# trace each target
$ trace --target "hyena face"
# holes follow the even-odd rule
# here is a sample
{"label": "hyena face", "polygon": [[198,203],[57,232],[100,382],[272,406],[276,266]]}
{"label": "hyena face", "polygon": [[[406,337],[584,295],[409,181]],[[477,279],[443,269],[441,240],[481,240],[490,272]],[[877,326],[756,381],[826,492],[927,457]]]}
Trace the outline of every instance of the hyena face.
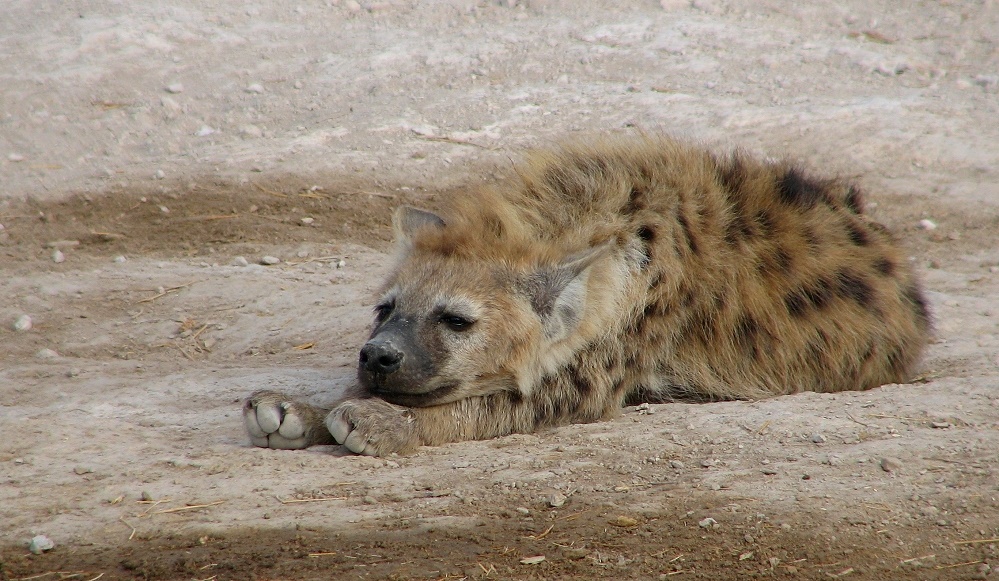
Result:
{"label": "hyena face", "polygon": [[585,312],[587,269],[605,250],[587,251],[550,265],[495,263],[421,247],[413,237],[447,227],[436,214],[403,207],[396,215],[395,228],[403,253],[400,263],[375,309],[375,320],[370,338],[360,351],[358,373],[361,385],[370,393],[394,404],[416,407],[431,406],[501,391],[522,391],[535,382],[536,377],[528,377],[537,367],[537,358],[569,335],[576,328]]}

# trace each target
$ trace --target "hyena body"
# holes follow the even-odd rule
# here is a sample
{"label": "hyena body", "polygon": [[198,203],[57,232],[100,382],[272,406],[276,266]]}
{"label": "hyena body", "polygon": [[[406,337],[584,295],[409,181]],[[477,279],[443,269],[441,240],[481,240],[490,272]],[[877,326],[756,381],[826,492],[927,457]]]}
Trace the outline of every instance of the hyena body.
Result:
{"label": "hyena body", "polygon": [[759,162],[739,153],[725,158],[663,138],[644,137],[575,145],[530,155],[515,184],[457,198],[445,216],[403,207],[393,220],[399,245],[398,261],[384,288],[371,338],[361,351],[357,386],[328,412],[268,391],[252,395],[245,408],[246,425],[255,445],[279,448],[338,442],[359,454],[408,452],[417,446],[491,437],[567,423],[595,421],[613,416],[624,404],[646,401],[747,399],[804,391],[826,392],[867,388],[906,380],[928,339],[930,322],[925,301],[906,260],[886,229],[864,216],[860,192],[841,181],[813,178],[788,162]]}

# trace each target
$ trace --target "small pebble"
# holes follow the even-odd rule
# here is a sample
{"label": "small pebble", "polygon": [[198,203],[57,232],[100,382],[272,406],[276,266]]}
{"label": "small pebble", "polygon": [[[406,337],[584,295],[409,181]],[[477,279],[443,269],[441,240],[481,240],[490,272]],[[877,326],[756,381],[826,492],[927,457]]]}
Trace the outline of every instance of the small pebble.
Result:
{"label": "small pebble", "polygon": [[293,84],[293,88],[298,89],[302,89],[304,85],[302,81],[300,80],[296,80]]}
{"label": "small pebble", "polygon": [[918,222],[917,227],[921,229],[929,231],[937,229],[937,225],[934,221],[927,219],[923,219]]}
{"label": "small pebble", "polygon": [[548,502],[549,506],[553,508],[559,508],[563,506],[567,500],[567,496],[561,493],[556,492],[549,497]]}
{"label": "small pebble", "polygon": [[341,259],[336,263],[336,267],[337,269],[341,269],[345,267],[345,261]]}
{"label": "small pebble", "polygon": [[301,218],[301,223],[305,225],[310,225],[314,223],[314,219],[310,217],[305,217]]}
{"label": "small pebble", "polygon": [[176,94],[182,93],[184,91],[184,87],[182,83],[177,82],[171,84],[166,87],[166,91],[169,93]]}
{"label": "small pebble", "polygon": [[20,162],[24,160],[23,156],[17,153],[10,153],[8,156],[8,160],[12,162]]}
{"label": "small pebble", "polygon": [[714,460],[710,459],[705,459],[700,462],[700,466],[704,468],[709,468],[715,465],[716,463]]}
{"label": "small pebble", "polygon": [[262,85],[258,83],[255,83],[250,85],[246,88],[246,92],[256,94],[260,94],[264,92],[264,89]]}
{"label": "small pebble", "polygon": [[360,12],[362,8],[359,2],[355,0],[348,0],[345,4],[345,6],[349,11],[354,12]]}
{"label": "small pebble", "polygon": [[531,565],[535,565],[540,563],[546,560],[546,557],[542,555],[534,556],[524,558],[520,560],[520,564]]}
{"label": "small pebble", "polygon": [[70,378],[76,377],[80,375],[81,371],[77,368],[72,368],[66,372],[66,376]]}
{"label": "small pebble", "polygon": [[515,510],[519,513],[523,515],[528,515],[530,514],[530,510],[524,507],[519,507]]}
{"label": "small pebble", "polygon": [[65,257],[64,253],[57,249],[53,251],[52,256],[52,260],[56,263],[61,263],[65,262],[66,257]]}
{"label": "small pebble", "polygon": [[40,359],[49,359],[58,358],[59,354],[55,351],[51,349],[47,348],[43,348],[36,352],[35,356]]}
{"label": "small pebble", "polygon": [[163,205],[160,205],[159,208],[160,212],[164,214],[169,214],[170,212],[169,208]]}
{"label": "small pebble", "polygon": [[13,323],[13,329],[16,331],[27,331],[31,329],[33,325],[31,317],[26,314],[21,316]]}
{"label": "small pebble", "polygon": [[142,491],[140,495],[140,500],[148,502],[153,500],[153,498],[151,494],[147,491]]}
{"label": "small pebble", "polygon": [[234,258],[233,263],[234,265],[242,267],[248,266],[249,264],[246,258],[242,256],[238,256]]}
{"label": "small pebble", "polygon": [[258,138],[263,136],[263,130],[259,127],[253,124],[248,124],[241,126],[240,131],[241,135],[245,138]]}
{"label": "small pebble", "polygon": [[273,256],[264,256],[260,259],[260,263],[264,265],[275,265],[281,262],[279,258]]}
{"label": "small pebble", "polygon": [[952,426],[951,422],[939,421],[935,421],[930,424],[932,428],[940,429],[944,429],[951,428]]}
{"label": "small pebble", "polygon": [[202,125],[196,132],[195,135],[199,137],[204,137],[215,133],[216,130],[206,125]]}
{"label": "small pebble", "polygon": [[771,467],[766,467],[761,470],[761,472],[765,475],[776,475],[778,472],[775,468]]}
{"label": "small pebble", "polygon": [[882,470],[889,473],[896,472],[902,467],[901,461],[895,458],[885,457],[880,460],[880,466]]}
{"label": "small pebble", "polygon": [[670,460],[669,465],[672,468],[676,470],[681,470],[685,467],[684,463],[678,460]]}
{"label": "small pebble", "polygon": [[823,443],[827,441],[826,437],[820,433],[815,433],[810,438],[811,442],[818,444]]}
{"label": "small pebble", "polygon": [[710,517],[707,517],[698,522],[698,526],[702,528],[716,528],[719,526],[716,520]]}
{"label": "small pebble", "polygon": [[154,175],[155,179],[161,180],[165,178],[165,172],[162,170],[157,170]]}
{"label": "small pebble", "polygon": [[125,256],[121,255],[117,256],[112,260],[116,263],[124,263],[128,260]]}
{"label": "small pebble", "polygon": [[39,555],[47,551],[52,550],[55,546],[54,542],[45,535],[37,535],[31,539],[28,548],[31,553]]}

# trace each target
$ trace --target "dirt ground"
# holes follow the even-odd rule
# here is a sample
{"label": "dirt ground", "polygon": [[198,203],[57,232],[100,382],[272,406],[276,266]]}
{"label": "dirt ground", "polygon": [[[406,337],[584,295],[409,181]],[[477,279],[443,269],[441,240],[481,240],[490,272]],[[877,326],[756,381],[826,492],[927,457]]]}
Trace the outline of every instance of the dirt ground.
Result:
{"label": "dirt ground", "polygon": [[[477,0],[87,2],[7,0],[0,16],[0,441],[0,579],[701,579],[999,579],[999,141],[999,6],[993,1],[845,2]],[[399,203],[438,207],[456,190],[506,177],[519,149],[571,136],[636,130],[682,135],[721,150],[738,146],[760,155],[791,156],[827,173],[852,177],[869,192],[873,215],[897,232],[926,284],[937,331],[919,376],[908,384],[840,394],[802,394],[758,402],[659,405],[626,409],[615,421],[421,450],[413,456],[377,459],[347,455],[335,446],[290,453],[250,448],[240,418],[240,400],[255,389],[273,387],[322,401],[349,382],[390,246],[389,217]],[[34,536],[46,535],[56,547],[37,556],[27,548]]]}

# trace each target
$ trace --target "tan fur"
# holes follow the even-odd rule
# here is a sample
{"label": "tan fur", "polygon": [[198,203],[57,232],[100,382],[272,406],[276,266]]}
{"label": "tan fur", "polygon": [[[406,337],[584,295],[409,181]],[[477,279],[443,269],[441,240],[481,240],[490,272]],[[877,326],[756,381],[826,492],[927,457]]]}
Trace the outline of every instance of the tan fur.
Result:
{"label": "tan fur", "polygon": [[[924,299],[905,258],[886,229],[865,217],[858,190],[838,180],[813,178],[789,162],[762,163],[740,153],[724,158],[666,138],[630,137],[530,153],[513,184],[453,199],[441,225],[433,215],[400,211],[395,222],[400,255],[383,293],[419,313],[447,303],[474,312],[476,321],[469,331],[433,339],[439,372],[426,389],[460,383],[442,398],[406,407],[379,401],[360,389],[326,419],[333,432],[357,430],[352,442],[363,441],[357,452],[380,454],[454,441],[530,431],[557,424],[594,421],[612,416],[623,404],[644,401],[748,399],[805,391],[827,392],[868,388],[906,380],[929,337],[929,319]],[[533,280],[549,280],[558,269],[580,272],[559,299],[581,305],[581,317],[547,318],[536,312]]]}

